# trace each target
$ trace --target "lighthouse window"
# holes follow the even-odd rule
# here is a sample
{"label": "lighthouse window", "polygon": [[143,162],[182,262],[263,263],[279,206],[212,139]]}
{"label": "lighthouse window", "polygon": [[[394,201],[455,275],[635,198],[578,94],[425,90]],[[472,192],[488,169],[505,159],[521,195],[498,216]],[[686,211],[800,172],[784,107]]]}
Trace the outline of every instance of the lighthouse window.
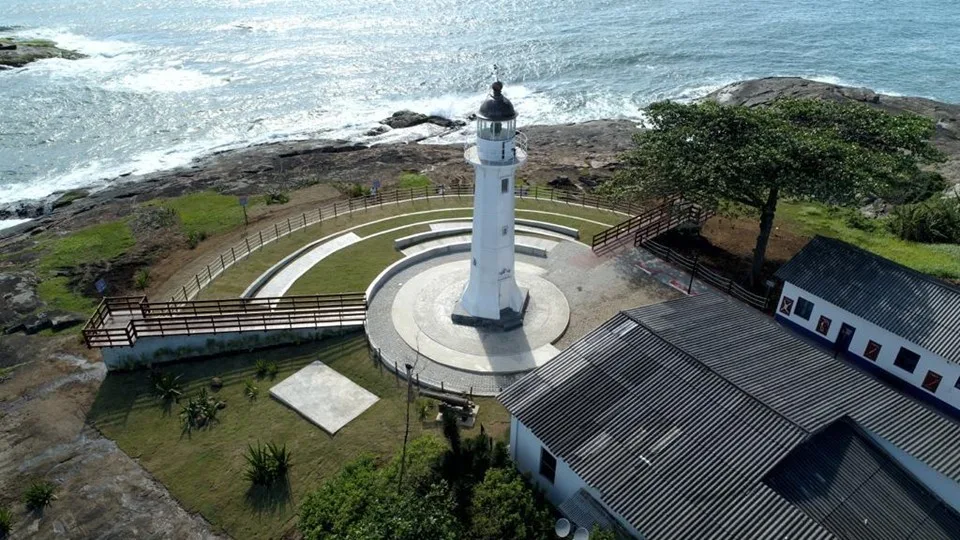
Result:
{"label": "lighthouse window", "polygon": [[502,124],[499,122],[495,122],[492,127],[494,135],[498,135],[501,133],[502,129]]}
{"label": "lighthouse window", "polygon": [[501,193],[507,193],[509,189],[509,178],[505,178],[501,179]]}
{"label": "lighthouse window", "polygon": [[508,226],[503,226],[502,229],[502,236],[506,236],[508,232]]}

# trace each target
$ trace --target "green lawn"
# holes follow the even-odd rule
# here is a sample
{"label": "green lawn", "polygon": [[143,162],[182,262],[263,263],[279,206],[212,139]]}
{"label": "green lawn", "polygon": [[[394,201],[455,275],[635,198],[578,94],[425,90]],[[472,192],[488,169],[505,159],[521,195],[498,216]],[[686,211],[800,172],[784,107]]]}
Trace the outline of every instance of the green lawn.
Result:
{"label": "green lawn", "polygon": [[[451,218],[469,218],[472,214],[472,198],[459,199],[452,197],[445,200],[432,200],[392,205],[342,215],[296,232],[270,244],[230,268],[201,292],[200,299],[237,297],[259,276],[287,255],[318,239],[372,221],[385,220],[357,228],[353,231],[360,237],[402,226],[431,220]],[[607,211],[547,201],[522,200],[517,199],[517,217],[548,222],[578,228],[583,242],[589,243],[592,236],[607,227],[577,218],[538,213],[543,212],[560,213],[608,224],[614,224],[627,218],[622,215]],[[383,265],[370,276],[371,280],[387,265],[394,261],[398,255],[379,259]],[[427,210],[442,210],[418,215],[399,215]],[[398,236],[414,234],[414,229]],[[346,288],[329,292],[344,292]],[[365,290],[364,285],[357,290]]]}
{"label": "green lawn", "polygon": [[[215,526],[236,538],[278,538],[295,525],[295,512],[302,498],[363,452],[388,459],[400,449],[404,428],[404,389],[388,371],[381,371],[369,358],[364,337],[355,335],[319,343],[163,366],[164,371],[183,375],[186,396],[195,394],[215,376],[223,378],[224,386],[216,395],[227,403],[214,427],[182,437],[177,415],[179,406],[166,413],[151,393],[146,372],[112,373],[104,381],[89,415],[89,421],[160,480],[189,512],[199,512]],[[320,360],[378,396],[381,400],[332,437],[268,395],[269,387],[314,360]],[[286,443],[294,462],[289,477],[289,488],[267,493],[248,492],[248,482],[243,478],[245,446],[259,442]],[[504,436],[509,426],[509,416],[494,399],[476,399],[481,406],[479,421],[495,437]],[[281,369],[275,381],[258,381],[259,397],[253,402],[244,397],[244,380],[255,380],[255,361],[260,358],[276,361]],[[411,439],[427,431],[440,433],[432,421],[421,425],[414,414],[411,424]]]}
{"label": "green lawn", "polygon": [[397,186],[398,189],[422,188],[431,185],[431,180],[425,174],[411,173],[404,173],[400,176]]}
{"label": "green lawn", "polygon": [[[147,205],[160,206],[173,209],[177,214],[181,221],[183,232],[188,235],[192,233],[204,233],[209,236],[228,231],[244,224],[243,210],[236,196],[230,196],[207,191],[190,194],[168,199],[160,199],[148,202]],[[263,197],[250,197],[247,209],[249,211],[263,203]]]}
{"label": "green lawn", "polygon": [[919,271],[935,276],[960,280],[960,246],[939,244],[925,244],[903,241],[888,231],[880,221],[873,230],[863,230],[852,227],[848,224],[842,211],[817,203],[783,201],[778,205],[777,216],[777,226],[789,229],[799,234],[811,236],[817,234],[836,238],[860,247]]}
{"label": "green lawn", "polygon": [[49,251],[40,260],[40,270],[53,270],[59,268],[69,268],[84,264],[113,259],[121,255],[134,245],[135,241],[132,233],[126,221],[121,220],[99,224],[84,228],[64,236],[53,237],[43,242],[43,247]]}

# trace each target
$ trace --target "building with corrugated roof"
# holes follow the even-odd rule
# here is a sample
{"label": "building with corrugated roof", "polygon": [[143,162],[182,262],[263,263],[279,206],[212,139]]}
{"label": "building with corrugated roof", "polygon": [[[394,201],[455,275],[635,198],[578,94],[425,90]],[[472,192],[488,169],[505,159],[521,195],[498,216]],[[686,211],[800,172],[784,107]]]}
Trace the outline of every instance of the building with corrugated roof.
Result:
{"label": "building with corrugated roof", "polygon": [[821,343],[835,354],[883,377],[902,390],[960,417],[960,289],[951,285],[839,240],[817,236],[777,272],[776,276],[784,282],[776,313],[777,319],[793,329]]}
{"label": "building with corrugated roof", "polygon": [[613,523],[634,537],[649,539],[960,539],[960,422],[809,343],[759,312],[720,295],[701,295],[623,311],[502,392],[499,399],[511,414],[510,450],[516,464],[578,526]]}

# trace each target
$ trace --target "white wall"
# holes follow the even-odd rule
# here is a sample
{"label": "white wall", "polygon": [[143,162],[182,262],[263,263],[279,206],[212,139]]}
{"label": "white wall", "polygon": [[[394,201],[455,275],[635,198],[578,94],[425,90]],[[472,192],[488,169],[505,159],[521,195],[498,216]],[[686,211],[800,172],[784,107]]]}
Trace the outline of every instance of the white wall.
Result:
{"label": "white wall", "polygon": [[[831,342],[835,342],[842,324],[846,323],[856,329],[849,347],[849,351],[900,379],[908,382],[924,393],[960,409],[960,391],[955,385],[960,374],[960,365],[953,363],[866,320],[834,305],[789,283],[784,283],[783,291],[776,307],[776,317],[785,319]],[[921,356],[916,368],[912,374],[894,365],[895,359],[901,347],[905,347]],[[929,369],[943,376],[935,395],[922,388],[922,382]],[[801,297],[815,304],[808,321],[796,315],[797,303]],[[881,351],[876,361],[867,360],[863,354],[869,339],[881,345]],[[816,332],[816,326],[821,315],[832,320],[828,334],[824,336]],[[779,311],[784,297],[792,299],[794,303],[790,316],[786,316]]]}
{"label": "white wall", "polygon": [[[624,528],[638,538],[643,536],[605,504],[600,493],[595,489],[585,483],[562,459],[539,440],[536,435],[520,422],[516,417],[511,415],[510,444],[510,452],[515,465],[521,473],[526,474],[545,494],[547,498],[553,505],[558,506],[582,488],[586,489],[601,505],[605,507],[610,515],[617,519]],[[539,474],[541,448],[546,448],[557,460],[555,480],[552,484]]]}

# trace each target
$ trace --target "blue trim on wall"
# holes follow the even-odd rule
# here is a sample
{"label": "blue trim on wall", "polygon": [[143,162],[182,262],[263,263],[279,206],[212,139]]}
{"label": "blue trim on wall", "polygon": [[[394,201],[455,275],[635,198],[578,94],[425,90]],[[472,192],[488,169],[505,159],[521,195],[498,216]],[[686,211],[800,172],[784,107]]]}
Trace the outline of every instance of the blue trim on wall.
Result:
{"label": "blue trim on wall", "polygon": [[[960,409],[940,399],[935,395],[898,377],[879,366],[874,362],[848,350],[840,356],[862,370],[880,379],[901,392],[932,406],[942,412],[960,420]],[[812,340],[825,349],[825,353],[832,354],[834,343],[819,333],[809,330],[779,314],[775,320],[801,335]]]}

